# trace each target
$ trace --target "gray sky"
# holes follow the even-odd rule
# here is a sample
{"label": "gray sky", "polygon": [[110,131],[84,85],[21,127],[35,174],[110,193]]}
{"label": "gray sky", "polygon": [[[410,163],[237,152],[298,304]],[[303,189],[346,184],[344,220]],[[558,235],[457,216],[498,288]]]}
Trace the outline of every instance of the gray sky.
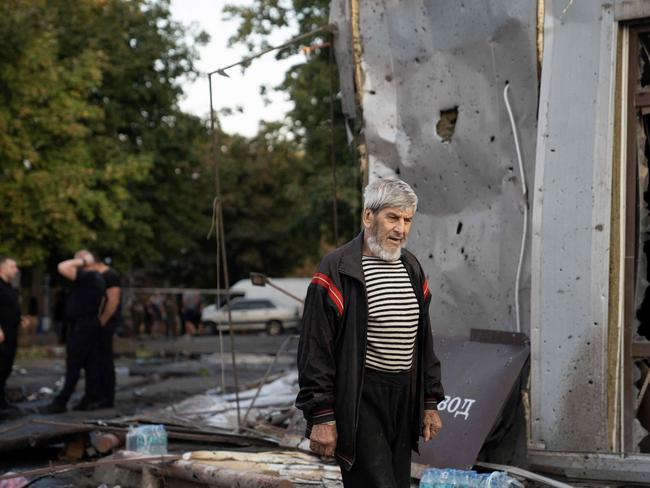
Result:
{"label": "gray sky", "polygon": [[[244,113],[221,118],[222,126],[226,132],[251,136],[255,134],[260,120],[281,120],[291,106],[285,94],[272,94],[272,104],[265,106],[259,92],[260,85],[265,84],[276,86],[283,80],[286,70],[292,65],[301,62],[302,54],[280,62],[276,61],[272,52],[253,62],[242,76],[240,68],[233,68],[228,71],[230,78],[213,75],[213,100],[215,108],[242,106]],[[171,0],[171,11],[174,19],[187,25],[194,23],[209,34],[211,39],[209,44],[199,49],[200,58],[196,64],[202,75],[196,82],[184,82],[185,97],[180,104],[182,110],[201,116],[207,116],[209,112],[209,93],[206,73],[238,61],[251,54],[243,47],[228,48],[227,39],[236,32],[237,22],[233,21],[227,22],[223,20],[222,9],[225,4],[249,5],[252,0]],[[285,28],[272,39],[273,44],[280,44],[291,37],[291,33]]]}

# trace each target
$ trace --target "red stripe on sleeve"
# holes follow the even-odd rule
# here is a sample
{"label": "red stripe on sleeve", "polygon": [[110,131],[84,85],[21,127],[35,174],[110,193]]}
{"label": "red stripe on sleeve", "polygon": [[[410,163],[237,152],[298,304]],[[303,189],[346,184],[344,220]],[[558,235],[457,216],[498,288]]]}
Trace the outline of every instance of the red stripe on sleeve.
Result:
{"label": "red stripe on sleeve", "polygon": [[427,280],[424,281],[423,289],[423,293],[425,300],[430,294],[428,282]]}
{"label": "red stripe on sleeve", "polygon": [[342,294],[327,275],[320,273],[316,273],[312,279],[311,283],[321,286],[328,290],[328,295],[337,308],[339,315],[343,316],[344,304]]}

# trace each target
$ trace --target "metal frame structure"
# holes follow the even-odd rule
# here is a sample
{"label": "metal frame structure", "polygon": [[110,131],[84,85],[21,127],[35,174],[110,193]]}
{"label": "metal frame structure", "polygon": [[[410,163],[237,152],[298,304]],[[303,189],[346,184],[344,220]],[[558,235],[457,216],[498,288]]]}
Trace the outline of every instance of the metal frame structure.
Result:
{"label": "metal frame structure", "polygon": [[[278,46],[272,46],[244,59],[221,68],[216,69],[208,73],[210,127],[211,141],[211,153],[215,176],[215,197],[213,203],[213,220],[208,239],[214,232],[216,243],[216,288],[222,290],[221,279],[223,273],[226,302],[228,306],[228,335],[230,340],[231,354],[237,411],[238,431],[247,431],[245,424],[248,415],[261,389],[261,384],[253,401],[242,418],[240,406],[238,373],[232,320],[230,308],[230,292],[226,245],[222,208],[220,164],[219,166],[216,120],[213,99],[213,75],[218,75],[228,78],[227,70],[239,66],[248,64],[253,60],[273,51],[283,49],[322,33],[328,33],[333,37],[335,28],[331,25],[327,25],[299,35]],[[336,181],[336,167],[334,155],[334,135],[332,134],[331,162],[333,183],[333,202],[334,238],[338,241]],[[333,56],[330,55],[330,101],[331,129],[333,133]],[[280,347],[276,353],[274,361],[265,374],[263,384],[278,358],[291,341],[292,335]],[[220,331],[220,345],[223,359],[223,336]],[[223,363],[222,365],[222,382],[225,388],[225,381],[223,377]],[[267,284],[275,286],[265,278]]]}
{"label": "metal frame structure", "polygon": [[639,228],[638,209],[644,195],[639,195],[638,172],[639,155],[637,135],[639,128],[639,116],[643,108],[650,108],[650,87],[644,89],[639,86],[639,34],[650,33],[650,20],[631,23],[627,26],[629,48],[627,53],[628,67],[627,92],[626,107],[627,111],[626,142],[626,215],[625,250],[624,345],[623,356],[625,362],[623,368],[623,418],[624,442],[622,451],[626,453],[634,452],[633,437],[633,422],[636,415],[636,401],[634,397],[633,372],[635,359],[650,357],[650,341],[636,341],[634,328],[637,304],[636,297],[637,267],[639,256]]}

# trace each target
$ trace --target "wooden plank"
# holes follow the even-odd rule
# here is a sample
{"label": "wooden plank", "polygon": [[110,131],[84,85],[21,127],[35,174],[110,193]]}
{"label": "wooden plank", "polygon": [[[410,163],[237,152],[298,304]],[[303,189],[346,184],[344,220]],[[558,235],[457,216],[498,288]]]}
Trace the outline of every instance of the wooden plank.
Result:
{"label": "wooden plank", "polygon": [[650,92],[645,91],[641,91],[637,93],[636,93],[634,97],[634,104],[636,108],[650,107]]}
{"label": "wooden plank", "polygon": [[650,341],[645,342],[633,342],[631,348],[633,358],[650,358]]}

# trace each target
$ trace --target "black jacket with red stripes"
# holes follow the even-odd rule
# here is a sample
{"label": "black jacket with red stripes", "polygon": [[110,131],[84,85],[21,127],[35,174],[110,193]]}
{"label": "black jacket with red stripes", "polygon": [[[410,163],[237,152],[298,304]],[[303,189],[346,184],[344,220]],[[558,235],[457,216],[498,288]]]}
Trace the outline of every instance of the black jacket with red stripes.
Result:
{"label": "black jacket with red stripes", "polygon": [[[343,468],[349,469],[354,462],[356,429],[364,376],[368,307],[362,263],[363,232],[354,239],[325,257],[321,263],[308,289],[302,322],[302,329],[298,352],[299,392],[296,401],[296,407],[302,410],[307,421],[306,437],[310,436],[312,425],[335,420],[338,434],[336,457]],[[412,372],[411,392],[414,408],[412,430],[412,449],[417,450],[418,439],[421,433],[424,409],[437,409],[437,403],[445,399],[440,379],[440,363],[435,354],[428,310],[431,297],[423,270],[414,255],[403,249],[401,258],[410,277],[420,308],[419,330]]]}

